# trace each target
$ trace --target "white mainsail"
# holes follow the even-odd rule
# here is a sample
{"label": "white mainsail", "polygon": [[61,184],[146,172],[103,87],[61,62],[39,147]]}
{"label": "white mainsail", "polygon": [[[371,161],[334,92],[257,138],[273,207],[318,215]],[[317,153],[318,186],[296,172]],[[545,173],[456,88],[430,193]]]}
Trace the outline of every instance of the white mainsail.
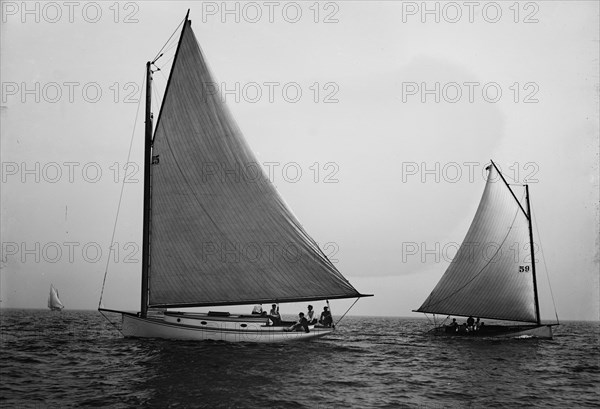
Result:
{"label": "white mainsail", "polygon": [[524,194],[507,185],[494,165],[490,165],[487,182],[481,201],[469,230],[454,259],[434,289],[417,312],[449,315],[466,316],[528,322],[536,322],[536,309],[528,215],[522,203]]}
{"label": "white mainsail", "polygon": [[186,21],[173,65],[153,138],[151,176],[150,264],[148,275],[148,307],[179,307],[282,302],[357,297],[361,296],[327,258],[293,215],[268,179],[218,94],[210,86],[216,83],[212,78],[190,24]]}
{"label": "white mainsail", "polygon": [[60,310],[64,308],[64,306],[60,300],[59,297],[58,292],[55,287],[51,284],[50,289],[50,293],[48,299],[48,308],[52,310]]}

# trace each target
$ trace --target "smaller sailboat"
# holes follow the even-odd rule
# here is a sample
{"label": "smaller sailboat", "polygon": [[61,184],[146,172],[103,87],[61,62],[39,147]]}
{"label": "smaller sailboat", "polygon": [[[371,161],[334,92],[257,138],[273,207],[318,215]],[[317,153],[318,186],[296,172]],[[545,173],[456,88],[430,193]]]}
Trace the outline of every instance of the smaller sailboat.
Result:
{"label": "smaller sailboat", "polygon": [[50,293],[48,299],[48,308],[53,311],[58,311],[63,310],[64,306],[60,300],[58,292],[58,291],[51,283],[50,289]]}
{"label": "smaller sailboat", "polygon": [[[416,312],[433,314],[435,322],[436,315],[468,317],[467,322],[460,325],[454,319],[450,325],[438,324],[431,332],[437,335],[503,337],[531,337],[552,339],[552,324],[542,324],[539,306],[529,190],[527,185],[510,187],[493,160],[488,168],[488,177],[481,201],[468,232],[455,257],[434,289]],[[480,322],[482,318],[516,323],[495,325]],[[524,187],[520,200],[515,192]]]}

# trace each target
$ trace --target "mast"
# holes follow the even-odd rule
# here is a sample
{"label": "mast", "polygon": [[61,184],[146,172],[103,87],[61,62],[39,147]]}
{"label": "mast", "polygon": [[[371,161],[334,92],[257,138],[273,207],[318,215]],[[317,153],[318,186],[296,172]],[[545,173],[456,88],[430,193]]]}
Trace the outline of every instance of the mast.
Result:
{"label": "mast", "polygon": [[541,326],[541,321],[540,314],[538,294],[535,264],[534,249],[534,245],[532,227],[531,209],[529,195],[529,189],[527,184],[525,184],[527,209],[528,210],[527,215],[529,231],[530,245],[532,268],[532,272],[534,292],[534,298],[536,314],[537,324]]}
{"label": "mast", "polygon": [[[140,315],[142,318],[146,318],[148,309],[149,289],[150,249],[150,227],[151,205],[151,175],[153,135],[153,119],[151,109],[152,73],[151,65],[157,60],[150,62],[149,60],[146,65],[146,89],[145,124],[145,140],[144,163],[144,190],[143,223],[142,264],[141,302]],[[185,28],[188,22],[189,12],[189,8],[184,21],[182,32],[174,59],[173,66],[174,67]],[[168,91],[172,73],[171,71],[163,99],[165,98]],[[162,110],[162,105],[159,112],[158,122],[160,120]],[[156,59],[160,58],[161,54]]]}
{"label": "mast", "polygon": [[490,161],[511,193],[513,197],[518,204],[521,209],[524,213],[528,221],[529,236],[532,267],[532,272],[534,292],[534,298],[536,317],[537,324],[541,326],[541,321],[540,314],[538,294],[537,287],[537,283],[535,266],[534,247],[532,227],[531,212],[530,202],[529,197],[529,189],[527,184],[524,185],[526,190],[526,195],[527,211],[524,210],[520,202],[517,198],[504,177],[496,165],[493,161]]}
{"label": "mast", "polygon": [[145,137],[144,160],[144,193],[143,216],[142,264],[141,301],[140,315],[143,319],[147,316],[148,302],[148,288],[149,256],[150,243],[149,239],[150,229],[150,169],[151,163],[152,125],[151,100],[152,78],[151,61],[146,63],[146,95],[145,118]]}

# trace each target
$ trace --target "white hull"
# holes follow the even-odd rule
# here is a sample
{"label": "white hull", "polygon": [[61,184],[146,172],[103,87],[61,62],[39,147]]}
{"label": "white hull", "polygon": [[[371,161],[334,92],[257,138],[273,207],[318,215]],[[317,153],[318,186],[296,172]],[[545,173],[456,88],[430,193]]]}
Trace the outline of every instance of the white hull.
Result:
{"label": "white hull", "polygon": [[309,332],[300,331],[288,332],[281,326],[266,326],[266,317],[212,317],[205,314],[178,314],[168,313],[163,316],[141,318],[130,314],[122,313],[122,334],[126,337],[153,338],[202,341],[204,340],[234,342],[279,343],[295,341],[306,341],[324,336],[332,332],[332,328],[309,327]]}

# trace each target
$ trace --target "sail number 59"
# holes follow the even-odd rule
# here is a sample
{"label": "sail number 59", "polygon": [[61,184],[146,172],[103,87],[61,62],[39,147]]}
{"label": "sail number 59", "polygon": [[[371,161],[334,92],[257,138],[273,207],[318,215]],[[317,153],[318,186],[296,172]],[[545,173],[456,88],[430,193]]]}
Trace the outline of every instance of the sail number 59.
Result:
{"label": "sail number 59", "polygon": [[519,272],[529,272],[530,270],[530,266],[525,266],[521,265],[520,267],[519,265]]}

